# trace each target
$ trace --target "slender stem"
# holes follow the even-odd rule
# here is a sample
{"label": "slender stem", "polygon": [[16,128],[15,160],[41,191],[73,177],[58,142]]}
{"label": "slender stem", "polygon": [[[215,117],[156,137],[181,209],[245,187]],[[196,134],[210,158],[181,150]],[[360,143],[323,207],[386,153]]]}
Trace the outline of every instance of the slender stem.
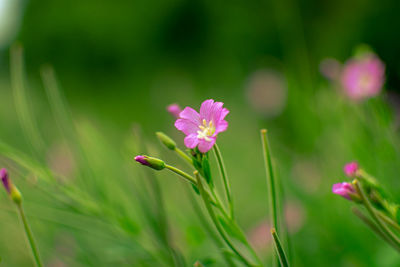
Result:
{"label": "slender stem", "polygon": [[391,240],[396,246],[400,248],[400,239],[389,229],[385,223],[383,223],[372,206],[363,189],[358,180],[355,180],[354,184],[355,184],[357,190],[360,195],[365,207],[380,229],[387,238]]}
{"label": "slender stem", "polygon": [[[194,198],[192,194],[190,194],[188,190],[185,190],[190,201],[192,205],[196,215],[206,231],[211,238],[214,242],[217,248],[219,248],[223,247],[223,243],[222,242],[218,237],[215,232],[211,227],[208,221],[207,221],[201,208],[198,204]],[[226,254],[224,252],[222,255],[228,266],[234,266],[232,259]]]}
{"label": "slender stem", "polygon": [[278,230],[278,222],[277,205],[276,198],[275,179],[270,152],[270,150],[267,135],[267,130],[262,128],[261,133],[261,137],[263,148],[267,181],[269,192],[269,204],[271,215],[271,219],[273,227],[277,232]]}
{"label": "slender stem", "polygon": [[217,207],[220,211],[224,217],[230,221],[232,221],[232,219],[228,214],[224,205],[221,200],[221,199],[218,194],[215,190],[215,188],[211,188],[210,191],[211,194],[215,200],[215,203]]}
{"label": "slender stem", "polygon": [[208,197],[209,197],[206,193],[204,189],[198,172],[196,170],[194,173],[196,178],[201,197],[212,220],[219,233],[224,241],[229,247],[238,257],[245,265],[250,266],[254,266],[237,250],[229,239],[219,223],[217,218],[210,204]]}
{"label": "slender stem", "polygon": [[388,243],[395,249],[400,252],[400,250],[391,240],[387,238],[377,226],[368,218],[359,210],[357,208],[353,208],[352,210],[355,215],[377,235],[382,239]]}
{"label": "slender stem", "polygon": [[174,151],[182,158],[186,161],[192,166],[193,166],[193,162],[191,158],[183,151],[177,147],[175,147]]}
{"label": "slender stem", "polygon": [[188,174],[177,168],[170,165],[167,165],[166,163],[165,167],[175,173],[184,178],[190,182],[194,185],[197,185],[195,178],[194,178]]}
{"label": "slender stem", "polygon": [[272,234],[276,251],[279,257],[280,262],[283,267],[288,267],[289,265],[286,255],[275,228],[272,228],[271,230],[271,234]]}
{"label": "slender stem", "polygon": [[[191,176],[185,172],[177,168],[170,165],[165,164],[165,167],[175,173],[182,177],[186,180],[190,182],[195,186],[197,186],[197,183],[194,177]],[[214,205],[218,206],[220,205],[219,202],[221,201],[218,201],[211,196],[210,192],[205,189],[206,194],[207,194],[211,201]],[[224,212],[223,207],[221,207],[222,211]]]}
{"label": "slender stem", "polygon": [[232,195],[229,181],[224,163],[222,157],[220,150],[217,144],[215,142],[214,148],[215,156],[216,156],[220,171],[221,177],[222,175],[225,191],[226,195],[229,205],[230,216],[233,220],[234,216],[234,211]]}
{"label": "slender stem", "polygon": [[378,216],[384,221],[388,224],[390,225],[398,231],[400,231],[400,226],[392,219],[380,211],[378,211]]}
{"label": "slender stem", "polygon": [[21,220],[23,224],[24,228],[29,244],[31,248],[32,253],[34,257],[35,262],[37,267],[41,267],[43,266],[41,262],[40,256],[31,230],[24,212],[24,210],[21,203],[17,204],[17,205]]}

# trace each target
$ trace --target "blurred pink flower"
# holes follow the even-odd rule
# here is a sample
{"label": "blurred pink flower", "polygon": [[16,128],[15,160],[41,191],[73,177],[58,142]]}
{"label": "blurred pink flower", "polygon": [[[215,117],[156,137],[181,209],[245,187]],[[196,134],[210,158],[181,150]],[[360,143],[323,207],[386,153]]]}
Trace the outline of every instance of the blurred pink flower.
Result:
{"label": "blurred pink flower", "polygon": [[189,107],[186,107],[179,115],[179,119],[175,123],[175,127],[186,135],[184,142],[187,147],[191,149],[195,148],[197,145],[200,152],[205,153],[211,149],[215,143],[217,134],[224,131],[228,128],[228,122],[224,118],[229,112],[227,109],[222,107],[224,103],[220,102],[215,102],[211,99],[210,99],[203,102],[200,109],[200,113]]}
{"label": "blurred pink flower", "polygon": [[273,117],[279,115],[285,107],[287,98],[287,83],[284,76],[281,73],[274,70],[267,69],[263,69],[255,72],[251,75],[246,86],[246,92],[248,100],[254,110],[265,116],[269,117]]}
{"label": "blurred pink flower", "polygon": [[299,231],[302,227],[304,225],[305,217],[305,212],[303,207],[300,203],[299,201],[298,201],[291,200],[284,204],[284,209],[285,221],[286,219],[288,229],[290,233],[295,233]]}
{"label": "blurred pink flower", "polygon": [[381,60],[374,54],[370,53],[364,55],[360,58],[352,58],[346,63],[342,72],[341,78],[341,82],[344,89],[345,94],[352,99],[356,100],[360,100],[378,95],[382,89],[385,79],[385,66]]}
{"label": "blurred pink flower", "polygon": [[172,104],[168,106],[167,105],[167,110],[170,114],[176,118],[179,118],[179,114],[181,111],[181,109],[179,105],[174,103],[175,104]]}
{"label": "blurred pink flower", "polygon": [[323,59],[320,64],[320,71],[322,75],[326,78],[330,80],[335,81],[340,77],[341,68],[341,64],[337,59],[331,58],[325,58],[327,59]]}
{"label": "blurred pink flower", "polygon": [[343,182],[341,183],[337,183],[333,185],[332,190],[333,193],[341,196],[349,200],[352,200],[351,195],[356,194],[356,190],[355,189],[351,183]]}
{"label": "blurred pink flower", "polygon": [[252,245],[254,249],[260,252],[266,251],[267,249],[270,245],[272,240],[270,231],[271,227],[271,226],[266,218],[265,220],[264,220],[260,222],[254,227],[250,230],[249,235],[249,240]]}
{"label": "blurred pink flower", "polygon": [[357,170],[358,172],[359,167],[358,163],[354,161],[354,162],[347,163],[344,167],[344,171],[345,175],[351,178],[356,176]]}
{"label": "blurred pink flower", "polygon": [[68,180],[73,178],[76,170],[76,162],[73,154],[70,148],[67,143],[61,142],[62,143],[57,143],[51,146],[51,147],[47,152],[47,161],[51,169],[57,176],[60,180],[60,182],[64,182]]}

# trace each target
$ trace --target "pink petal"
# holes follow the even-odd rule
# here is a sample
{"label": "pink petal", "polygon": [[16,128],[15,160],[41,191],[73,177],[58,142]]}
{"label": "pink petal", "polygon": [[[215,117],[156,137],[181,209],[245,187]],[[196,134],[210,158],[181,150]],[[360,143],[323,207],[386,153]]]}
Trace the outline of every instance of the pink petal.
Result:
{"label": "pink petal", "polygon": [[200,117],[203,119],[207,119],[205,120],[209,121],[211,112],[212,112],[212,108],[214,103],[214,100],[212,99],[208,99],[210,100],[206,100],[201,104],[200,111]]}
{"label": "pink petal", "polygon": [[217,124],[215,132],[215,135],[226,130],[228,127],[228,122],[224,120],[222,121],[221,121]]}
{"label": "pink petal", "polygon": [[211,120],[213,120],[214,123],[216,123],[220,120],[222,109],[223,103],[221,102],[215,102],[212,107],[211,112],[209,115],[208,121]]}
{"label": "pink petal", "polygon": [[180,118],[189,120],[198,125],[200,125],[200,116],[198,112],[193,109],[189,107],[185,107],[184,109],[179,115]]}
{"label": "pink petal", "polygon": [[184,140],[184,142],[185,146],[191,149],[195,148],[199,142],[199,139],[198,139],[196,134],[191,134],[187,136],[186,136]]}
{"label": "pink petal", "polygon": [[209,151],[213,146],[214,145],[216,140],[215,141],[215,137],[210,137],[211,141],[200,140],[198,146],[199,151],[203,153],[205,153]]}
{"label": "pink petal", "polygon": [[221,112],[220,118],[218,119],[223,120],[229,112],[229,110],[225,108],[223,108]]}
{"label": "pink petal", "polygon": [[176,128],[181,131],[186,135],[195,134],[199,129],[198,124],[196,124],[192,121],[187,119],[178,119],[177,121],[176,119],[175,126]]}

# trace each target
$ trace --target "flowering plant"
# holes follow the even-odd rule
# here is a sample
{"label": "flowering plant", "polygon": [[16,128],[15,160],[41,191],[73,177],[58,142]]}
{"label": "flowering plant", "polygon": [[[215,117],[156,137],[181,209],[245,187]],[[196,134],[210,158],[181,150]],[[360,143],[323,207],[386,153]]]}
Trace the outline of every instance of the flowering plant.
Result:
{"label": "flowering plant", "polygon": [[358,204],[363,205],[371,218],[371,220],[356,208],[353,209],[354,214],[358,217],[373,231],[380,237],[398,251],[400,252],[400,239],[397,234],[400,234],[400,205],[394,203],[376,179],[360,168],[357,162],[352,162],[345,165],[344,172],[348,177],[352,179],[351,183],[346,182],[334,184],[332,188],[332,192]]}
{"label": "flowering plant", "polygon": [[[223,103],[210,99],[202,102],[199,113],[189,106],[178,112],[179,105],[171,105],[166,109],[177,119],[174,126],[186,135],[183,142],[188,149],[187,153],[180,149],[172,139],[160,131],[156,135],[167,148],[177,153],[193,170],[193,176],[157,158],[143,155],[136,156],[135,160],[141,164],[157,170],[168,169],[183,178],[191,184],[195,192],[201,199],[212,222],[228,249],[224,254],[225,259],[228,265],[232,265],[233,261],[237,260],[247,266],[263,266],[263,263],[248,241],[245,235],[236,220],[230,184],[222,155],[216,141],[218,134],[227,130],[228,122],[224,119],[230,111],[223,107]],[[261,130],[261,134],[269,192],[269,201],[271,212],[271,235],[273,239],[279,261],[282,266],[288,266],[289,264],[284,248],[278,236],[283,232],[278,214],[278,196],[275,188],[277,183],[274,174],[266,130]],[[218,191],[214,184],[214,176],[211,171],[209,156],[209,150],[213,150],[217,161],[223,183],[226,202],[222,200]],[[202,266],[199,261],[196,266]]]}

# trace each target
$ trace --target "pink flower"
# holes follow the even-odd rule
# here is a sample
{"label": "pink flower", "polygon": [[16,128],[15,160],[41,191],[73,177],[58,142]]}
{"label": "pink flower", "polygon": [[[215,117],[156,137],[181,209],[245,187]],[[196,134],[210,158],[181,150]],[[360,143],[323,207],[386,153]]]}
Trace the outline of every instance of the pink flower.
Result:
{"label": "pink flower", "polygon": [[186,135],[184,142],[186,146],[191,149],[195,148],[197,145],[200,152],[205,153],[212,148],[216,141],[217,134],[226,130],[228,126],[228,122],[224,120],[225,117],[230,111],[223,107],[223,102],[215,102],[211,99],[210,99],[203,102],[200,108],[200,113],[189,107],[186,107],[179,115],[179,119],[176,120],[175,127]]}
{"label": "pink flower", "polygon": [[349,200],[352,200],[352,195],[356,195],[357,194],[355,189],[351,183],[343,182],[341,183],[337,183],[333,185],[332,190],[333,193],[341,196]]}
{"label": "pink flower", "polygon": [[351,178],[356,176],[357,170],[358,172],[359,167],[358,163],[354,161],[354,162],[347,163],[344,167],[344,172],[346,176],[351,177]]}
{"label": "pink flower", "polygon": [[179,105],[174,103],[175,104],[172,104],[168,106],[167,107],[167,111],[176,118],[179,118],[179,115],[181,111],[181,109]]}
{"label": "pink flower", "polygon": [[3,167],[0,171],[0,178],[2,182],[4,187],[6,190],[9,195],[11,191],[11,182],[8,175],[7,170],[4,168]]}
{"label": "pink flower", "polygon": [[361,58],[354,58],[350,60],[346,63],[342,72],[341,78],[341,82],[346,94],[352,99],[356,100],[360,100],[377,95],[381,90],[383,86],[385,79],[385,66],[381,60],[375,55],[371,53],[365,55]]}

